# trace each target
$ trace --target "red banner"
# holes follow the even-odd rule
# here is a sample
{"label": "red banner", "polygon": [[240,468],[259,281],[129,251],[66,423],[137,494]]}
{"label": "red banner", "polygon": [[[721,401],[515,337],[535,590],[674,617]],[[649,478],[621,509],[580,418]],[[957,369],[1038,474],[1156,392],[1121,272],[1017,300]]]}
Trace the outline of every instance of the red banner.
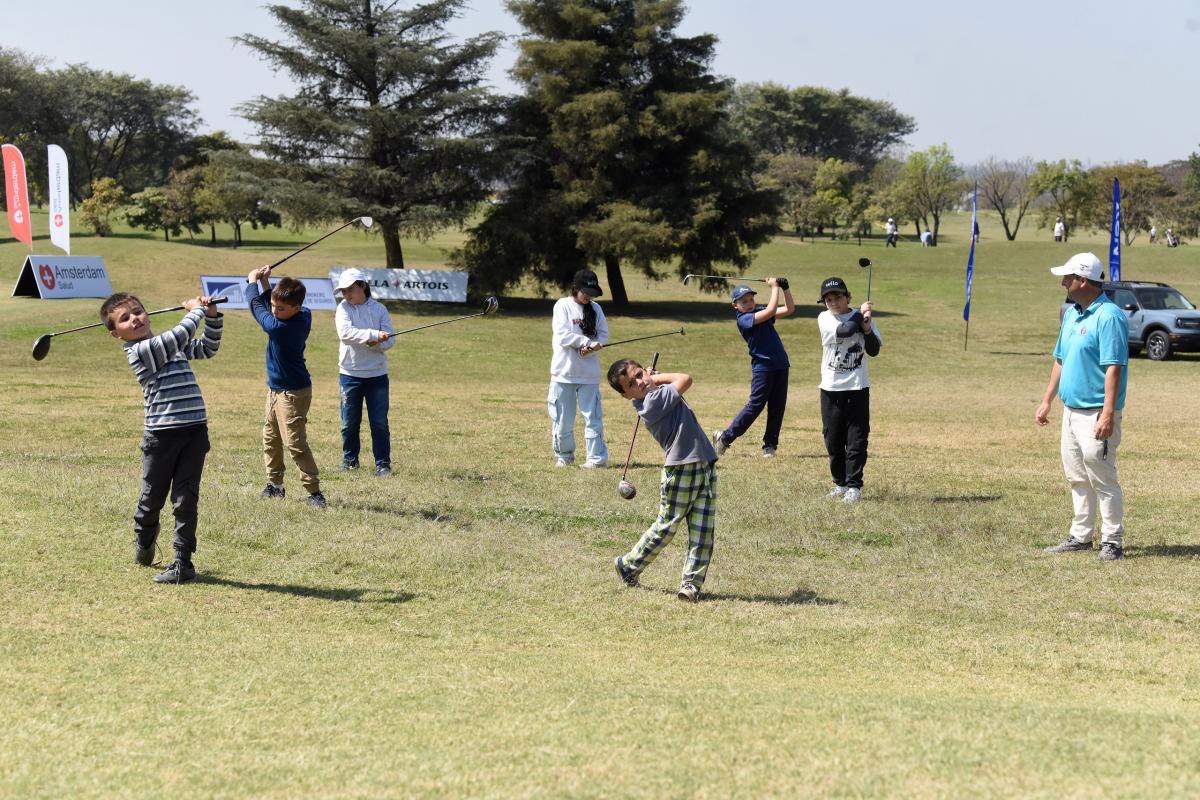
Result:
{"label": "red banner", "polygon": [[0,145],[3,159],[4,184],[10,228],[14,237],[32,248],[32,239],[25,164],[24,159],[18,148],[9,144]]}

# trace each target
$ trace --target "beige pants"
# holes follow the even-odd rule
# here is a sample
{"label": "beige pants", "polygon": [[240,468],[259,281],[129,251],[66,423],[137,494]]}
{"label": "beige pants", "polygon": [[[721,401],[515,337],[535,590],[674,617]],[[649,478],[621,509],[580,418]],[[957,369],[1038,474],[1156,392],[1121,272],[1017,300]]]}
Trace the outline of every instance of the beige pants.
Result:
{"label": "beige pants", "polygon": [[1101,541],[1121,546],[1123,535],[1123,496],[1117,474],[1117,453],[1121,438],[1122,412],[1115,412],[1113,431],[1106,444],[1095,438],[1094,430],[1101,409],[1074,409],[1068,407],[1064,409],[1061,437],[1061,456],[1065,474],[1070,484],[1074,508],[1074,517],[1069,534],[1078,541],[1089,542],[1093,540],[1098,505],[1101,519]]}
{"label": "beige pants", "polygon": [[300,473],[303,486],[310,494],[320,492],[319,471],[307,440],[306,425],[312,397],[312,387],[293,391],[270,391],[267,399],[263,435],[264,460],[269,482],[282,485],[285,470],[284,447],[289,452]]}

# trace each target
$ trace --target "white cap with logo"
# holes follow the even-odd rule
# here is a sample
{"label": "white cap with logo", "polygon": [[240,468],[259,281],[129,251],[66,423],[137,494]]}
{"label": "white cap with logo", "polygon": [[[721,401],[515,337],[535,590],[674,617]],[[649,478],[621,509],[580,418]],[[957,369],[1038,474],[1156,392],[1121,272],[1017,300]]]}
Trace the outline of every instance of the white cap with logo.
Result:
{"label": "white cap with logo", "polygon": [[1073,256],[1062,266],[1050,268],[1052,274],[1060,276],[1073,275],[1096,281],[1102,281],[1104,276],[1104,268],[1098,257],[1091,253],[1080,253]]}
{"label": "white cap with logo", "polygon": [[335,287],[335,291],[341,291],[352,285],[356,282],[361,281],[370,286],[370,277],[362,270],[355,268],[349,268],[342,271],[339,276]]}

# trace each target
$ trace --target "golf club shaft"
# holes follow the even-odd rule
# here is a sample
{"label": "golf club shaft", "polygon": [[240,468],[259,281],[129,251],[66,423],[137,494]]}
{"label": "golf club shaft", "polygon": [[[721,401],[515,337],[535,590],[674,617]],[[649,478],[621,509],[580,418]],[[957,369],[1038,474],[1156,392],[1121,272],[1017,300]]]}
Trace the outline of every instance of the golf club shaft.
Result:
{"label": "golf club shaft", "polygon": [[486,311],[432,323],[395,332],[393,336],[401,335],[441,325],[459,321],[475,317],[483,316],[487,313]]}
{"label": "golf club shaft", "polygon": [[708,279],[723,280],[728,282],[733,281],[739,282],[743,281],[760,282],[766,282],[767,278],[750,278],[734,276],[701,275],[695,274],[688,274],[685,278],[685,283],[692,278]]}
{"label": "golf club shaft", "polygon": [[873,273],[873,264],[868,266],[868,284],[867,289],[866,300],[869,302],[871,298],[871,289]]}
{"label": "golf club shaft", "polygon": [[279,260],[269,266],[269,270],[272,270],[288,260],[310,248],[329,237],[358,221],[360,218],[356,217],[301,248],[296,250]]}
{"label": "golf club shaft", "polygon": [[[627,474],[631,461],[632,454],[641,418],[640,414],[636,417],[635,425],[631,438],[631,442],[622,474],[621,481],[626,481]],[[650,369],[652,373],[656,368],[660,353],[655,352]]]}
{"label": "golf club shaft", "polygon": [[[57,336],[98,327],[105,325],[104,321],[66,330],[52,333],[51,336]],[[184,305],[179,305],[147,312],[146,316],[150,316],[184,309]],[[212,301],[212,305],[227,302],[228,298],[220,297]]]}
{"label": "golf club shaft", "polygon": [[[676,335],[684,335],[684,330],[681,326],[680,330],[623,340],[603,345],[603,349],[610,348],[619,345],[650,339]],[[580,348],[581,355],[592,351],[585,346]]]}

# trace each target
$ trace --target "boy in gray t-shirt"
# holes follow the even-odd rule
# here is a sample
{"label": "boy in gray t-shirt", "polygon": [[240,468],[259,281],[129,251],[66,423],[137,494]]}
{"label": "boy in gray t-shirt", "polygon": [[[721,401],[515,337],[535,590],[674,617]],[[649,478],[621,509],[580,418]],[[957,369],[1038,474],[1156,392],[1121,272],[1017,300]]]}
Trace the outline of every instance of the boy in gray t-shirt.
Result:
{"label": "boy in gray t-shirt", "polygon": [[628,586],[636,586],[640,574],[655,558],[673,536],[677,527],[686,519],[689,532],[689,543],[678,597],[687,601],[698,601],[711,557],[715,533],[716,467],[717,454],[692,410],[682,396],[693,384],[688,374],[650,372],[632,358],[614,362],[607,374],[608,384],[625,398],[630,399],[649,432],[664,449],[664,463],[661,479],[661,502],[658,517],[629,552],[615,559],[616,571]]}

